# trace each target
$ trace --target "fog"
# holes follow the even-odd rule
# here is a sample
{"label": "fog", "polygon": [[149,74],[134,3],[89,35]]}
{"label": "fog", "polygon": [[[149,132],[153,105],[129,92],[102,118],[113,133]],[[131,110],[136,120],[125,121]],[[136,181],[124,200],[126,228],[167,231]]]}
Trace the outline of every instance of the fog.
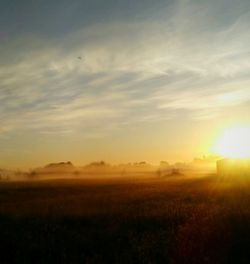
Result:
{"label": "fog", "polygon": [[120,164],[111,164],[104,161],[95,161],[82,166],[75,166],[71,161],[52,163],[36,168],[25,170],[20,170],[0,169],[0,181],[28,181],[54,179],[73,179],[77,178],[81,179],[101,178],[99,179],[112,178],[120,178],[155,177],[159,178],[176,177],[187,177],[191,175],[207,174],[216,173],[216,163],[217,159],[214,157],[205,157],[201,158],[196,158],[192,161],[187,163],[181,162],[177,162],[172,164],[166,161],[160,161],[158,165],[153,165],[143,161]]}

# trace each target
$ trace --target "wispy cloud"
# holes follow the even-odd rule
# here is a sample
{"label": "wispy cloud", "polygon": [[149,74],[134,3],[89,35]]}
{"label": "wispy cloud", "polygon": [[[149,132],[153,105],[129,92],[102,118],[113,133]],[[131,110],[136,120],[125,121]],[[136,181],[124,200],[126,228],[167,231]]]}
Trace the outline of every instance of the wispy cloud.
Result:
{"label": "wispy cloud", "polygon": [[[0,133],[16,130],[39,130],[43,133],[68,132],[82,130],[89,137],[88,130],[101,136],[107,127],[112,128],[136,122],[149,122],[153,120],[172,119],[189,113],[188,118],[199,119],[207,119],[216,117],[233,106],[243,104],[250,100],[250,78],[248,74],[250,70],[250,32],[248,27],[250,22],[250,12],[236,9],[236,15],[219,19],[214,7],[207,2],[196,3],[196,1],[178,1],[167,14],[163,15],[164,10],[155,12],[150,18],[131,22],[127,21],[112,21],[107,23],[92,25],[66,35],[61,42],[35,37],[35,47],[25,48],[26,42],[33,38],[22,39],[20,49],[5,47],[1,51],[4,55],[0,65],[0,118],[1,124]],[[98,123],[98,131],[91,130]],[[232,8],[236,5],[231,3]]]}

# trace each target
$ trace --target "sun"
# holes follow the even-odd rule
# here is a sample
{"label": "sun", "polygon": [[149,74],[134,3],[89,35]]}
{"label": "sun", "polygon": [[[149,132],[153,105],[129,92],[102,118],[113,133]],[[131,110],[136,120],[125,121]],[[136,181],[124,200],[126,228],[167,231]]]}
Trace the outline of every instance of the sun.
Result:
{"label": "sun", "polygon": [[228,158],[250,158],[250,126],[243,126],[239,127],[233,127],[225,129],[225,131],[220,135],[215,144],[213,148],[213,152],[221,156]]}

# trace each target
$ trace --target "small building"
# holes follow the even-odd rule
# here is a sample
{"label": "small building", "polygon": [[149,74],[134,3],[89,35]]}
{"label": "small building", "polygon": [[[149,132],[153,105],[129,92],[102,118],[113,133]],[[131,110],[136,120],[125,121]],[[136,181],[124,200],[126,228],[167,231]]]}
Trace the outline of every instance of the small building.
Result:
{"label": "small building", "polygon": [[249,176],[250,178],[250,159],[236,159],[224,158],[226,159],[218,160],[217,163],[217,173],[219,176],[228,177],[228,176],[231,177],[231,176],[235,177],[242,177]]}

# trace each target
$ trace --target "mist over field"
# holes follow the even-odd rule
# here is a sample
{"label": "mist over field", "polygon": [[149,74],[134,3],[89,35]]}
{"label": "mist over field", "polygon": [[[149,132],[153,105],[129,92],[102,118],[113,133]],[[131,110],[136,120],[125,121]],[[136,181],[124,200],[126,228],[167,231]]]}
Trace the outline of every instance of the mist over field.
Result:
{"label": "mist over field", "polygon": [[[168,263],[172,264],[209,263],[248,263],[250,256],[248,248],[250,233],[250,177],[245,175],[221,174],[216,169],[216,157],[195,158],[191,163],[179,163],[173,164],[163,161],[156,167],[144,162],[116,165],[111,165],[103,161],[93,162],[84,166],[74,166],[70,161],[64,162],[52,163],[28,172],[1,170],[0,191],[0,241],[1,263],[123,263]],[[218,163],[230,162],[224,159]]]}
{"label": "mist over field", "polygon": [[215,156],[204,157],[202,158],[196,158],[191,162],[188,163],[178,162],[171,164],[166,161],[162,161],[157,165],[150,164],[144,161],[127,163],[125,164],[112,165],[104,161],[98,161],[92,162],[83,166],[75,166],[71,161],[63,162],[51,163],[44,166],[27,170],[20,170],[0,169],[0,181],[21,181],[36,180],[60,178],[66,178],[70,179],[75,178],[107,177],[106,178],[112,177],[117,178],[136,177],[134,176],[143,177],[159,177],[184,176],[202,174],[206,175],[209,174],[216,173],[216,161],[220,158]]}
{"label": "mist over field", "polygon": [[[112,165],[103,161],[92,162],[83,166],[76,166],[69,161],[53,163],[27,171],[0,170],[0,241],[1,263],[109,263],[154,263],[185,264],[216,263],[220,264],[247,263],[250,258],[248,247],[250,240],[250,170],[249,161],[224,159],[212,156],[205,156],[188,163],[179,163],[171,164],[163,160],[156,167],[145,162],[135,162],[127,164]],[[241,167],[245,164],[249,167]]]}
{"label": "mist over field", "polygon": [[25,181],[0,181],[0,239],[1,263],[124,263],[248,263],[249,257],[250,213],[249,209],[250,199],[250,179],[228,179],[222,178],[215,174],[181,174],[175,171],[166,176],[144,171],[139,173],[132,172],[126,177],[103,173],[102,177],[94,175],[90,177],[82,177],[65,175],[59,179],[51,175],[40,181],[33,180]]}
{"label": "mist over field", "polygon": [[114,264],[250,264],[250,107],[250,0],[244,0],[10,0],[0,0],[0,264]]}

